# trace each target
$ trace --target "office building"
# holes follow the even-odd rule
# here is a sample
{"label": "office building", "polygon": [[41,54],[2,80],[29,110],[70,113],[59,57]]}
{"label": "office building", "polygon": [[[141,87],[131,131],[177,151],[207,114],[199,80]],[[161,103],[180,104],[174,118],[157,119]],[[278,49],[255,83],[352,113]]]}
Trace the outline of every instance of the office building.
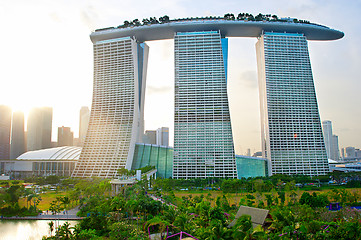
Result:
{"label": "office building", "polygon": [[146,130],[145,133],[144,140],[143,142],[147,144],[151,144],[156,145],[157,141],[157,131],[155,130]]}
{"label": "office building", "polygon": [[80,158],[72,176],[81,177],[114,177],[119,168],[131,169],[136,143],[144,143],[144,94],[147,65],[148,47],[143,42],[164,39],[174,39],[175,47],[175,118],[173,178],[181,179],[215,177],[236,178],[237,174],[227,93],[227,64],[228,44],[227,37],[255,37],[259,39],[257,50],[261,91],[263,141],[264,153],[269,163],[269,173],[320,175],[328,172],[327,158],[319,116],[307,46],[307,40],[335,40],[344,37],[342,32],[321,25],[284,19],[280,22],[263,19],[259,21],[247,21],[240,19],[217,18],[192,18],[171,20],[158,24],[152,23],[140,26],[126,25],[95,30],[90,36],[94,46],[94,81],[93,98],[88,131]]}
{"label": "office building", "polygon": [[338,136],[333,134],[332,127],[332,122],[328,120],[322,122],[322,126],[324,139],[327,155],[329,159],[335,160],[337,161],[340,157],[339,147],[338,140]]}
{"label": "office building", "polygon": [[11,140],[11,144],[10,148],[11,150],[10,155],[10,159],[15,159],[26,151],[25,141],[24,122],[24,113],[22,112],[14,112],[13,115],[12,121]]}
{"label": "office building", "polygon": [[48,176],[52,175],[61,176],[70,176],[73,171],[76,164],[78,160],[81,151],[81,147],[73,147],[66,146],[62,147],[50,148],[32,151],[25,152],[15,159],[7,160],[0,160],[0,174],[3,174],[9,176],[13,179],[24,179],[25,177],[40,176]]}
{"label": "office building", "polygon": [[354,147],[345,147],[347,148],[342,148],[342,154],[343,152],[342,160],[345,162],[354,162],[361,161],[361,150]]}
{"label": "office building", "polygon": [[58,147],[65,146],[73,146],[73,142],[74,136],[73,138],[73,133],[70,128],[71,127],[67,127],[61,126],[63,127],[58,127]]}
{"label": "office building", "polygon": [[86,135],[89,123],[90,113],[89,108],[85,106],[83,106],[82,108],[81,106],[79,117],[79,145],[82,146],[85,140]]}
{"label": "office building", "polygon": [[[332,148],[332,138],[333,134],[332,129],[332,122],[328,120],[322,122],[322,126],[324,139],[327,155],[328,158],[331,159],[333,149]],[[335,160],[334,158],[333,160]]]}
{"label": "office building", "polygon": [[332,135],[332,146],[331,159],[336,161],[340,159],[340,153],[339,149],[338,136],[336,135]]}
{"label": "office building", "polygon": [[261,115],[261,127],[263,156],[269,160],[269,167],[270,175],[275,174],[287,174],[292,175],[296,174],[311,175],[323,175],[329,172],[328,160],[322,131],[310,62],[306,36],[298,33],[286,33],[264,32],[260,37],[256,45],[260,93]]}
{"label": "office building", "polygon": [[227,67],[228,39],[222,38],[219,31],[205,31],[203,32],[177,32],[175,36],[175,96],[174,151],[173,178],[180,179],[203,178],[212,177],[237,178],[235,158],[230,117],[227,93]]}
{"label": "office building", "polygon": [[10,107],[2,105],[0,105],[0,159],[9,159],[10,157],[10,139],[11,123],[11,119],[12,111]]}
{"label": "office building", "polygon": [[30,151],[44,149],[52,147],[51,143],[52,125],[52,118],[53,112],[52,108],[48,107],[43,107],[41,108],[33,108],[30,112],[28,117],[27,128],[27,150]]}
{"label": "office building", "polygon": [[169,128],[167,127],[160,127],[162,128],[158,128],[156,132],[156,144],[162,146],[169,146]]}
{"label": "office building", "polygon": [[123,168],[130,169],[132,164],[135,146],[135,142],[142,142],[144,131],[144,104],[145,82],[148,54],[148,46],[143,43],[138,43],[134,38],[126,37],[94,42],[94,66],[95,70],[93,95],[89,126],[79,161],[73,173],[73,177],[88,177],[95,176],[108,178],[116,176],[118,169]]}
{"label": "office building", "polygon": [[356,148],[354,147],[347,147],[345,148],[346,158],[355,158],[356,156]]}

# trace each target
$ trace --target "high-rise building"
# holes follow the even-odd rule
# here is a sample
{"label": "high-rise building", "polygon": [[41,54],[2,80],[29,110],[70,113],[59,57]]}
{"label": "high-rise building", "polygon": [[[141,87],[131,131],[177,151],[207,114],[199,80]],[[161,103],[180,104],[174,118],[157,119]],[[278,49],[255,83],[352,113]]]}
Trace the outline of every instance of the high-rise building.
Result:
{"label": "high-rise building", "polygon": [[356,151],[355,147],[346,147],[345,149],[345,153],[347,154],[345,154],[347,158],[355,158],[356,156]]}
{"label": "high-rise building", "polygon": [[10,157],[11,159],[15,159],[26,151],[25,141],[24,122],[24,113],[22,112],[14,112],[13,115],[12,121],[11,142],[11,150]]}
{"label": "high-rise building", "polygon": [[322,131],[312,73],[307,44],[307,39],[303,34],[293,33],[286,33],[264,32],[260,37],[256,45],[260,93],[261,115],[261,127],[263,156],[269,160],[269,168],[270,174],[284,174],[323,175],[329,172],[328,161]]}
{"label": "high-rise building", "polygon": [[257,49],[262,111],[262,141],[264,155],[268,158],[270,173],[320,175],[328,172],[327,157],[322,133],[307,46],[307,40],[335,40],[343,37],[344,33],[321,25],[284,19],[280,22],[269,21],[265,18],[261,21],[246,21],[238,19],[208,18],[192,18],[164,21],[160,24],[152,23],[141,26],[131,26],[123,25],[113,28],[97,29],[90,36],[94,46],[94,84],[92,106],[87,134],[80,158],[72,176],[81,177],[112,177],[116,175],[119,168],[131,168],[136,142],[144,142],[144,94],[148,52],[148,47],[143,43],[150,40],[175,39],[175,106],[174,161],[173,178],[195,178],[218,177],[233,178],[237,177],[235,158],[227,93],[227,60],[228,46],[227,37],[255,37],[259,39]]}
{"label": "high-rise building", "polygon": [[230,117],[227,93],[227,67],[228,39],[222,37],[219,31],[203,31],[201,32],[177,32],[175,36],[175,92],[174,153],[173,178],[179,179],[202,178],[212,177],[237,178],[235,158]]}
{"label": "high-rise building", "polygon": [[11,116],[12,112],[11,108],[7,106],[1,105],[0,108],[0,159],[4,159],[6,160],[10,158],[10,141],[11,121]]}
{"label": "high-rise building", "polygon": [[89,108],[85,106],[83,106],[82,108],[81,106],[79,117],[79,142],[81,146],[82,146],[85,140],[86,135],[89,123],[90,113]]}
{"label": "high-rise building", "polygon": [[322,122],[322,126],[324,139],[326,150],[328,158],[334,160],[338,160],[340,157],[339,147],[338,140],[338,136],[333,134],[332,127],[332,122],[328,120]]}
{"label": "high-rise building", "polygon": [[[324,139],[327,155],[328,158],[331,159],[332,151],[332,138],[333,134],[332,129],[332,122],[328,120],[322,122],[323,133]],[[334,158],[333,160],[335,160]]]}
{"label": "high-rise building", "polygon": [[31,110],[28,117],[27,128],[27,150],[30,151],[42,149],[51,148],[51,144],[52,122],[52,117],[53,111],[51,107],[44,107],[40,108],[35,108]]}
{"label": "high-rise building", "polygon": [[157,144],[157,131],[153,130],[146,130],[145,132],[145,136],[144,143],[149,144],[153,144],[153,145]]}
{"label": "high-rise building", "polygon": [[162,146],[169,146],[169,128],[167,127],[160,127],[162,128],[158,128],[156,132],[156,144]]}
{"label": "high-rise building", "polygon": [[134,38],[127,37],[98,41],[94,41],[94,84],[92,104],[89,125],[83,148],[79,160],[73,173],[74,177],[89,177],[93,176],[104,177],[115,177],[118,169],[122,168],[131,169],[135,146],[135,142],[142,142],[144,130],[144,104],[145,82],[148,54],[148,46],[144,43],[138,43]]}
{"label": "high-rise building", "polygon": [[331,159],[335,160],[336,161],[340,159],[340,153],[339,149],[338,136],[336,135],[332,135],[332,146]]}
{"label": "high-rise building", "polygon": [[61,126],[63,127],[58,127],[58,147],[65,146],[73,146],[73,142],[74,136],[73,138],[73,133],[70,128],[71,127],[67,127]]}

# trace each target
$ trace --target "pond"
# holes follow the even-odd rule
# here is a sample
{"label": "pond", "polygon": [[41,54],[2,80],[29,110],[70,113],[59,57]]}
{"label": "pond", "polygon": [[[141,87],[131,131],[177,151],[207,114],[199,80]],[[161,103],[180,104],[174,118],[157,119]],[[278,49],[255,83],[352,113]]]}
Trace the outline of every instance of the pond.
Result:
{"label": "pond", "polygon": [[[0,240],[41,240],[43,236],[50,236],[50,232],[48,222],[49,224],[50,220],[0,220]],[[71,226],[75,226],[79,221],[69,221]],[[65,221],[59,221],[60,226],[65,223]],[[54,230],[53,233],[54,235]],[[55,225],[55,221],[54,222]]]}

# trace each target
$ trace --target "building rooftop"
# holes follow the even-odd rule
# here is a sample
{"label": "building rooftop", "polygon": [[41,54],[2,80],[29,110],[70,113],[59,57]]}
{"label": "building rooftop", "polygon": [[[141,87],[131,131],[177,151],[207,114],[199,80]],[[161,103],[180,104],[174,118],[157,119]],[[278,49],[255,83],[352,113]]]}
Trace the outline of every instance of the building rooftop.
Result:
{"label": "building rooftop", "polygon": [[140,42],[167,39],[173,39],[176,32],[210,31],[215,30],[219,30],[224,37],[258,37],[264,32],[274,32],[301,33],[305,35],[308,40],[334,40],[342,38],[344,34],[343,32],[321,25],[307,22],[279,21],[259,21],[237,20],[226,20],[223,18],[189,18],[187,19],[177,19],[162,23],[149,24],[136,26],[132,25],[126,27],[122,25],[118,27],[114,27],[99,29],[92,33],[90,37],[93,43],[104,40],[121,38],[126,37],[134,37]]}
{"label": "building rooftop", "polygon": [[245,206],[240,206],[238,211],[236,215],[234,220],[230,223],[228,227],[233,227],[236,223],[238,218],[239,218],[243,215],[250,215],[251,217],[252,224],[254,228],[260,225],[263,226],[266,219],[269,213],[269,210],[264,209],[256,208]]}
{"label": "building rooftop", "polygon": [[78,160],[81,152],[81,147],[68,146],[64,146],[62,147],[50,148],[46,149],[31,151],[24,153],[17,158],[17,160]]}

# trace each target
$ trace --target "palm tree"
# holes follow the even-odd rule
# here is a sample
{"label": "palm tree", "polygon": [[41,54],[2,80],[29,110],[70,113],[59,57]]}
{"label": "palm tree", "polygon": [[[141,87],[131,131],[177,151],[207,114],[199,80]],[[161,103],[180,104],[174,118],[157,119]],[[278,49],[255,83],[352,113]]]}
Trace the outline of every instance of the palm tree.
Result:
{"label": "palm tree", "polygon": [[243,215],[239,218],[238,218],[236,223],[232,228],[233,232],[232,235],[233,239],[259,239],[265,235],[264,231],[263,231],[261,226],[254,228],[253,227],[251,219],[251,216],[247,215]]}
{"label": "palm tree", "polygon": [[49,228],[50,232],[50,236],[52,236],[52,233],[54,229],[54,222],[52,221],[48,223]]}
{"label": "palm tree", "polygon": [[[220,220],[213,220],[211,224],[211,226],[209,226],[203,234],[205,234],[202,236],[208,236],[204,239],[209,240],[228,240],[233,239],[232,236],[233,231],[225,226],[223,224]],[[233,238],[236,239],[240,239],[238,238]]]}
{"label": "palm tree", "polygon": [[163,220],[158,216],[155,217],[146,222],[144,226],[144,230],[148,229],[148,233],[150,236],[150,232],[149,228],[153,226],[158,226],[158,231],[161,235],[161,239],[163,239],[163,235],[165,232],[168,226],[171,225],[168,221]]}
{"label": "palm tree", "polygon": [[60,197],[61,205],[62,203],[64,209],[65,209],[67,216],[67,220],[68,218],[68,213],[67,208],[68,210],[68,206],[70,203],[70,201],[69,197],[65,196],[61,198]]}

